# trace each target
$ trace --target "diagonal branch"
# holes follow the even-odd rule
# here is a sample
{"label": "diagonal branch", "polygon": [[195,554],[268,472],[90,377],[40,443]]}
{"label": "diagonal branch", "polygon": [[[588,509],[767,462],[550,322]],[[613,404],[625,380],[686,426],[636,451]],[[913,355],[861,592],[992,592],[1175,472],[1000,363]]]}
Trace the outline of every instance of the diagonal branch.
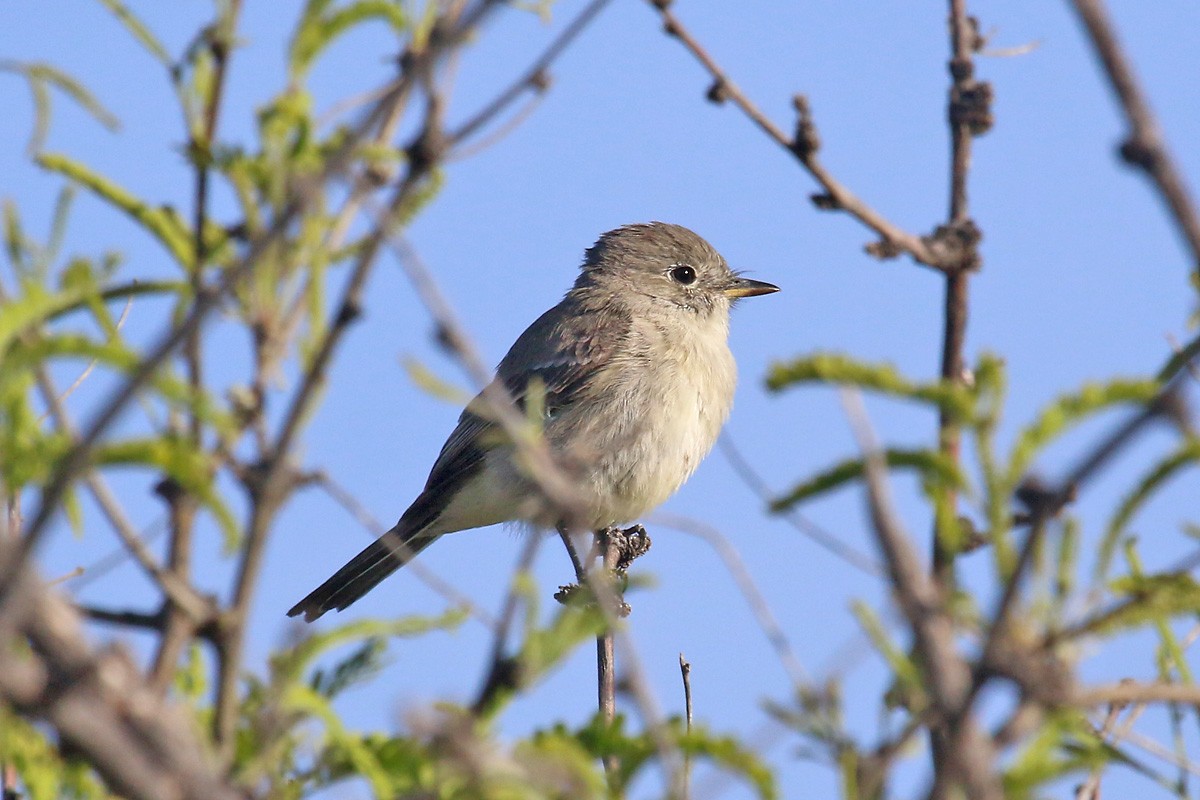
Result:
{"label": "diagonal branch", "polygon": [[1169,208],[1179,231],[1187,243],[1195,270],[1200,274],[1200,216],[1179,170],[1168,150],[1157,121],[1133,72],[1132,66],[1121,46],[1102,0],[1070,0],[1086,31],[1127,120],[1129,132],[1120,149],[1121,157],[1128,163],[1143,170],[1151,179]]}
{"label": "diagonal branch", "polygon": [[5,603],[0,609],[0,699],[22,713],[41,718],[54,725],[64,745],[84,755],[115,793],[133,800],[238,800],[244,796],[228,784],[196,740],[187,718],[145,686],[133,661],[121,650],[94,651],[84,640],[78,615],[19,561],[18,547],[0,539],[0,563],[11,577]]}
{"label": "diagonal branch", "polygon": [[611,0],[592,0],[562,31],[524,73],[479,111],[448,135],[453,146],[460,145],[488,124],[527,91],[542,94],[549,86],[549,68],[592,22]]}
{"label": "diagonal branch", "polygon": [[728,100],[773,141],[791,154],[822,187],[824,193],[812,196],[814,203],[821,209],[844,211],[880,236],[881,241],[868,246],[867,251],[880,258],[894,257],[906,253],[919,263],[940,271],[953,269],[952,253],[945,253],[938,234],[928,237],[917,236],[902,229],[867,204],[833,176],[818,157],[819,139],[805,98],[799,95],[793,100],[798,116],[795,136],[788,135],[761,110],[727,74],[670,9],[670,0],[648,0],[661,17],[667,34],[677,39],[714,79],[707,97],[718,104]]}
{"label": "diagonal branch", "polygon": [[971,670],[956,649],[954,629],[942,590],[922,566],[911,538],[903,529],[892,505],[887,479],[887,467],[867,418],[860,394],[844,388],[841,395],[857,441],[865,457],[869,512],[881,552],[886,562],[896,600],[912,631],[915,649],[927,675],[926,681],[931,703],[942,724],[949,728],[935,770],[933,797],[944,797],[953,783],[961,784],[968,796],[982,800],[1002,800],[1004,793],[995,766],[994,746],[974,718],[963,713],[971,697]]}

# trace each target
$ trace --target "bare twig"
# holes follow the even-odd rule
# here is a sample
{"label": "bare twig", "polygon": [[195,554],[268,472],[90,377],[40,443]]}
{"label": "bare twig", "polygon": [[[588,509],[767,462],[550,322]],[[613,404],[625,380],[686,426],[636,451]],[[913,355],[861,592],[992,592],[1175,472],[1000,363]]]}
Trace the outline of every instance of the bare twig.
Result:
{"label": "bare twig", "polygon": [[[425,124],[411,149],[422,148],[420,157],[409,158],[409,171],[393,193],[386,217],[380,219],[360,250],[333,317],[286,408],[278,434],[258,469],[250,475],[247,487],[253,498],[235,581],[232,604],[222,618],[222,629],[219,637],[217,695],[213,719],[215,738],[228,755],[233,744],[238,681],[244,648],[244,627],[261,569],[267,534],[277,511],[295,484],[295,472],[290,462],[291,451],[303,421],[319,393],[335,351],[351,324],[360,315],[361,295],[382,243],[387,239],[402,207],[417,193],[442,152],[430,143],[441,139],[440,100],[431,94]],[[429,70],[430,66],[416,67],[402,75],[395,90],[381,103],[402,103],[416,74]],[[439,55],[432,51],[424,57],[433,60]],[[391,116],[386,109],[378,116],[385,119]]]}
{"label": "bare twig", "polygon": [[[453,605],[465,609],[485,626],[493,630],[497,628],[498,620],[449,582],[443,579],[427,566],[419,561],[415,560],[408,563],[405,569]],[[377,539],[386,533],[387,527],[381,524],[354,495],[324,471],[320,469],[315,475],[314,483],[328,494],[335,502],[349,513],[372,536]]]}
{"label": "bare twig", "polygon": [[[92,359],[80,374],[58,397],[59,401],[64,403],[89,377],[98,363],[98,359]],[[133,303],[134,296],[129,296],[126,301],[125,305],[115,324],[115,330],[119,332],[126,322]],[[39,422],[44,421],[51,412],[47,411],[39,418]]]}
{"label": "bare twig", "polygon": [[520,596],[520,587],[522,579],[528,576],[542,538],[540,534],[534,533],[528,536],[500,611],[498,621],[495,625],[492,651],[485,677],[475,701],[472,705],[472,712],[478,716],[486,716],[504,695],[522,685],[522,665],[505,653],[509,634],[516,617]]}
{"label": "bare twig", "polygon": [[[967,191],[973,139],[991,127],[991,86],[974,78],[974,54],[982,43],[975,19],[967,15],[966,0],[949,0],[949,22],[951,45],[949,68],[951,79],[948,102],[948,118],[951,137],[949,204],[946,225],[939,230],[945,242],[958,251],[955,267],[947,270],[943,307],[943,329],[940,374],[944,381],[960,385],[966,381],[964,351],[968,309],[968,285],[970,272],[978,268],[980,263],[977,247],[980,235],[971,219]],[[945,488],[939,500],[939,515],[933,550],[933,575],[945,592],[952,582],[953,544],[945,538],[957,525],[957,497],[953,489]],[[961,444],[960,423],[943,407],[939,413],[939,450],[954,463],[958,464]]]}
{"label": "bare twig", "polygon": [[[198,296],[204,289],[209,252],[207,238],[210,173],[229,60],[234,44],[242,0],[231,0],[218,7],[218,19],[203,32],[204,45],[212,59],[212,81],[199,120],[187,119],[190,154],[194,172],[192,261],[189,279],[193,296]],[[168,477],[161,482],[158,493],[168,502],[170,534],[166,570],[182,583],[190,580],[194,530],[199,501]],[[150,684],[160,692],[166,692],[174,677],[179,658],[201,622],[167,597],[164,624],[150,671]],[[199,397],[205,388],[204,367],[201,329],[197,325],[186,338],[182,349],[189,387],[195,397]],[[187,436],[193,448],[202,452],[204,424],[201,416],[193,407],[187,414]]]}
{"label": "bare twig", "polygon": [[[1100,782],[1103,772],[1103,767],[1099,766],[1092,769],[1086,780],[1077,787],[1074,800],[1100,800]],[[1103,740],[1108,737],[1125,707],[1124,703],[1111,703],[1102,726],[1097,731],[1097,735]]]}
{"label": "bare twig", "polygon": [[1125,115],[1129,130],[1127,137],[1120,147],[1120,155],[1126,162],[1143,170],[1152,180],[1169,208],[1180,233],[1189,247],[1194,269],[1200,274],[1200,217],[1180,172],[1169,152],[1156,119],[1134,74],[1132,66],[1121,46],[1102,0],[1072,0],[1076,13],[1085,27],[1092,45]]}
{"label": "bare twig", "polygon": [[930,237],[917,236],[900,228],[864,202],[835,178],[818,158],[819,140],[804,96],[794,98],[798,119],[796,136],[789,136],[758,108],[720,66],[670,9],[670,3],[662,0],[647,0],[663,20],[665,32],[679,41],[707,71],[713,80],[707,97],[714,102],[730,101],[774,142],[790,153],[821,186],[824,193],[813,197],[819,208],[845,211],[881,237],[881,241],[867,247],[868,252],[880,257],[893,257],[906,252],[919,263],[941,271],[955,268],[937,234]]}
{"label": "bare twig", "polygon": [[[598,705],[601,716],[609,724],[614,723],[616,712],[616,671],[614,637],[612,625],[606,625],[604,630],[596,639]],[[587,580],[589,584],[606,583],[616,568],[619,554],[616,543],[609,536],[604,536],[604,541],[600,543],[602,548],[602,572],[599,582],[594,576],[584,575],[582,579]],[[612,782],[620,770],[620,759],[615,755],[609,755],[604,760],[605,770]],[[605,601],[600,600],[601,605],[606,605]]]}
{"label": "bare twig", "polygon": [[[840,538],[803,515],[793,508],[789,508],[780,515],[797,531],[818,545],[857,569],[876,577],[884,577],[884,569],[879,563],[868,555],[847,544]],[[738,476],[758,497],[768,504],[778,496],[768,485],[759,472],[753,467],[727,432],[723,432],[718,439],[718,445]]]}
{"label": "bare twig", "polygon": [[1130,681],[1122,681],[1115,684],[1079,688],[1072,699],[1073,704],[1082,707],[1088,707],[1105,704],[1125,704],[1172,703],[1200,707],[1200,685],[1188,683],[1141,683]]}
{"label": "bare twig", "polygon": [[[176,604],[192,617],[201,619],[211,615],[211,603],[200,595],[186,582],[161,568],[127,517],[118,499],[98,472],[88,470],[84,479],[89,491],[104,515],[127,549],[146,573],[161,589],[168,600]],[[65,398],[86,379],[95,361],[76,380],[68,391],[60,393],[45,366],[40,365],[34,369],[34,378],[46,409],[46,413],[53,421],[56,427],[74,441],[78,439],[78,432],[65,404]],[[132,303],[132,295],[128,300],[117,326],[118,331],[126,316]],[[25,340],[35,339],[41,334],[35,329],[31,329],[22,334]],[[0,303],[7,299],[4,290],[0,286]],[[0,600],[4,594],[0,588]]]}
{"label": "bare twig", "polygon": [[548,46],[526,71],[489,103],[452,132],[448,137],[453,147],[458,147],[484,127],[526,92],[543,93],[549,86],[549,68],[601,12],[611,0],[591,0]]}
{"label": "bare twig", "polygon": [[714,527],[699,520],[657,512],[654,516],[655,520],[685,533],[696,536],[713,548],[733,578],[763,632],[797,692],[811,684],[811,679],[766,600],[740,556],[727,537]]}
{"label": "bare twig", "polygon": [[[691,733],[693,721],[693,714],[692,693],[690,677],[691,671],[691,664],[685,659],[684,654],[679,652],[679,663],[684,693],[685,707],[685,720],[687,733]],[[691,761],[689,756],[685,754],[682,781],[682,799],[687,800],[690,796]]]}

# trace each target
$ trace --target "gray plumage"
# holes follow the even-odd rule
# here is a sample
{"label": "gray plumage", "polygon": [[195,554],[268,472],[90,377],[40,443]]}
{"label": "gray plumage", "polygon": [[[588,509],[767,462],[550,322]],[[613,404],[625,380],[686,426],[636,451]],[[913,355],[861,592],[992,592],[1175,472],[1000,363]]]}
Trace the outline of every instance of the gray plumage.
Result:
{"label": "gray plumage", "polygon": [[[735,385],[735,365],[727,344],[729,309],[736,298],[778,291],[776,286],[739,277],[707,242],[685,227],[657,222],[625,226],[604,234],[586,253],[579,277],[564,299],[524,331],[501,361],[496,376],[520,406],[535,380],[543,393],[545,439],[557,462],[577,481],[593,530],[629,522],[662,503],[682,485],[709,451],[731,409]],[[312,621],[329,610],[346,608],[443,534],[518,519],[549,529],[560,520],[512,460],[512,449],[495,425],[473,411],[474,403],[466,409],[440,452],[423,491],[389,531],[287,612]]]}

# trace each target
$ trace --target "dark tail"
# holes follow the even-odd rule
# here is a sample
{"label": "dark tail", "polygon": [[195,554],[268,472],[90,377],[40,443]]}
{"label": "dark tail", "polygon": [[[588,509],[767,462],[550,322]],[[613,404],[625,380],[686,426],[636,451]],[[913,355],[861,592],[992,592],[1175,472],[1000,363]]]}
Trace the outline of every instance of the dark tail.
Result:
{"label": "dark tail", "polygon": [[303,614],[306,622],[312,622],[328,611],[345,609],[410,560],[418,553],[437,539],[440,535],[422,535],[420,529],[401,534],[398,525],[362,551],[332,576],[288,611],[286,616],[293,617]]}

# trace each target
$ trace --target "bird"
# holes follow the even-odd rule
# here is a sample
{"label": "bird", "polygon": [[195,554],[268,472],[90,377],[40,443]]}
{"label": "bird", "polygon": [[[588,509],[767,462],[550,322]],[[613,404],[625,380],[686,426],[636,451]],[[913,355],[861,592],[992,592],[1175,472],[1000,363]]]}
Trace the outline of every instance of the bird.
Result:
{"label": "bird", "polygon": [[[527,401],[538,404],[543,439],[556,463],[574,482],[583,510],[572,518],[596,531],[633,521],[674,495],[709,452],[732,409],[736,378],[735,362],[728,345],[730,308],[738,299],[778,292],[778,286],[742,276],[699,234],[676,224],[653,222],[626,225],[604,233],[585,253],[578,277],[563,299],[526,328],[500,362],[493,382],[504,388],[523,412]],[[464,410],[438,455],[423,489],[394,526],[286,612],[312,622],[330,610],[344,610],[444,534],[515,520],[548,530],[566,521],[514,459],[514,447],[484,408],[481,395]]]}

